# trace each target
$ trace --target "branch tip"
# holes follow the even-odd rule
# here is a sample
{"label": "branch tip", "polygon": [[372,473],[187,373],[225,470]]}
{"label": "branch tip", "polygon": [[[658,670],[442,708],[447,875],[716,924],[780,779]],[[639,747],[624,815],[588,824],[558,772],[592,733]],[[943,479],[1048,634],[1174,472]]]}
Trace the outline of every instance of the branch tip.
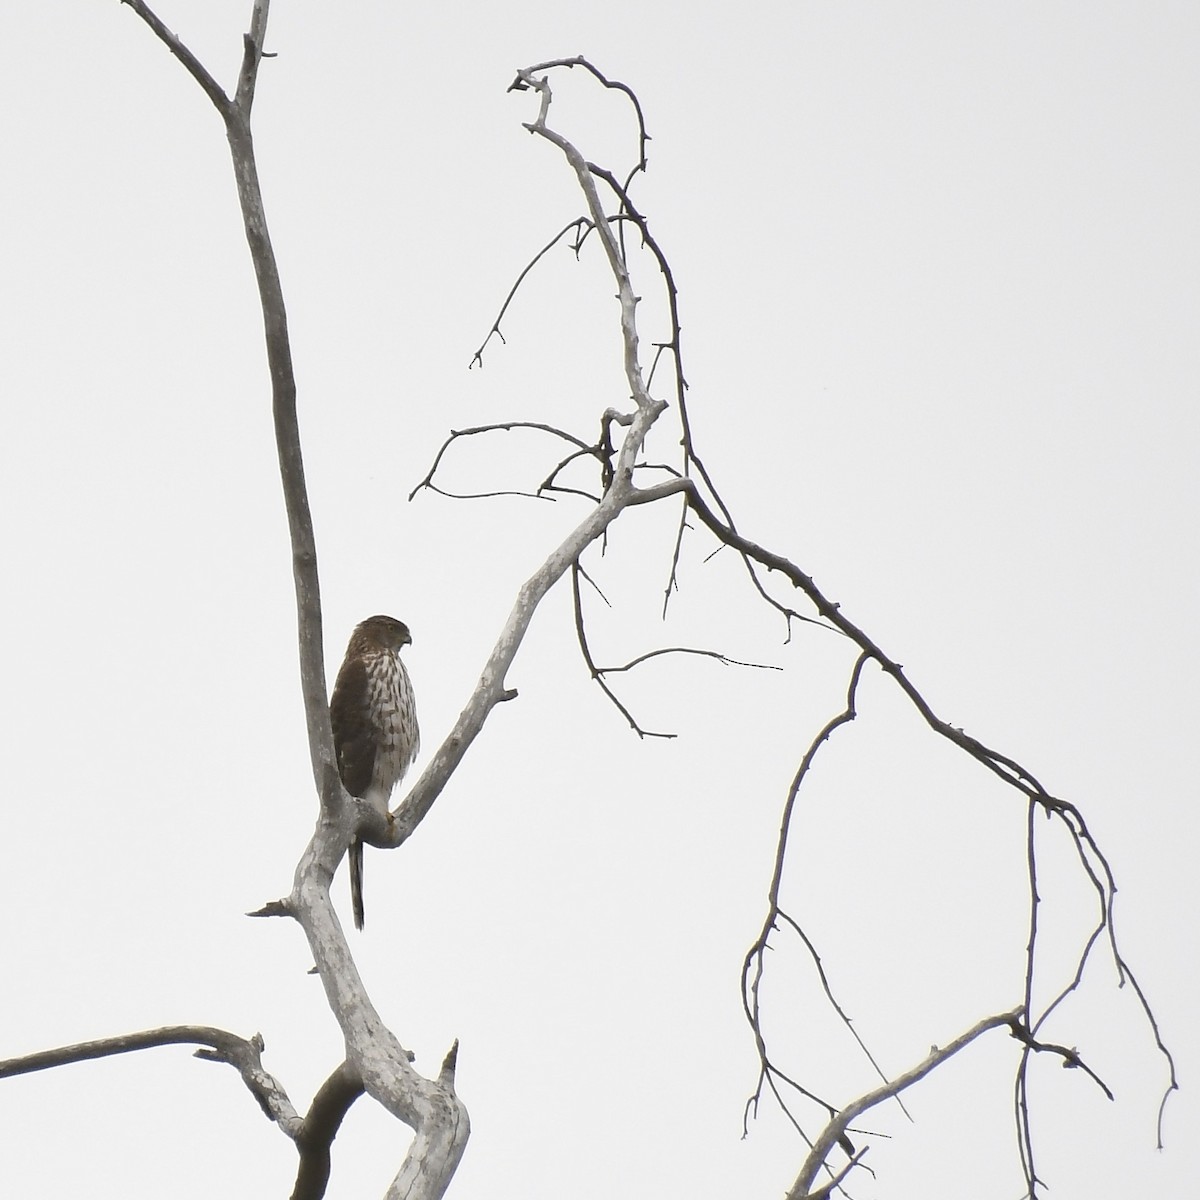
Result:
{"label": "branch tip", "polygon": [[443,1061],[439,1073],[438,1082],[449,1089],[453,1090],[460,1040],[456,1038],[449,1049]]}

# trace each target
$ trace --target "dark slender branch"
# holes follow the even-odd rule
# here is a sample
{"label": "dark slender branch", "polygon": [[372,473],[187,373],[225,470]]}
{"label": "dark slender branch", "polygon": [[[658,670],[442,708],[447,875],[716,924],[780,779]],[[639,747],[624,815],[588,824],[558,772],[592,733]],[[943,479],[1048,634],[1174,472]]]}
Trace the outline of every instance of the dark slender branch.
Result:
{"label": "dark slender branch", "polygon": [[[863,651],[856,660],[847,686],[846,701],[843,711],[830,719],[809,745],[792,781],[781,818],[780,830],[768,896],[773,915],[780,910],[780,894],[793,813],[801,787],[820,747],[842,726],[854,721],[857,716],[857,690],[869,656]],[[759,942],[765,946],[765,936],[770,927],[766,924]]]}
{"label": "dark slender branch", "polygon": [[1014,1037],[1030,1050],[1037,1053],[1050,1053],[1062,1058],[1064,1068],[1081,1070],[1091,1078],[1103,1092],[1108,1100],[1113,1101],[1115,1096],[1104,1082],[1083,1060],[1076,1049],[1066,1047],[1058,1044],[1039,1041],[1030,1033],[1019,1017],[1015,1017],[1009,1024]]}
{"label": "dark slender branch", "polygon": [[646,131],[644,116],[639,100],[632,88],[622,82],[609,79],[582,55],[545,61],[534,65],[518,73],[508,90],[526,91],[530,85],[528,75],[563,67],[571,69],[577,66],[584,68],[607,89],[620,91],[628,98],[635,112],[639,129],[638,148],[638,162],[630,173],[629,180],[638,172],[645,170],[647,161],[646,148],[650,136]]}
{"label": "dark slender branch", "polygon": [[[845,1165],[825,1184],[816,1191],[810,1194],[809,1200],[827,1200],[834,1190],[839,1187],[853,1169],[861,1165],[863,1157],[870,1147],[863,1147],[855,1152]],[[868,1167],[868,1174],[874,1174]]]}
{"label": "dark slender branch", "polygon": [[1036,1200],[1039,1181],[1034,1170],[1028,1095],[1028,1063],[1031,1053],[1028,1047],[1023,1046],[1015,1075],[1013,1096],[1018,1152],[1028,1200]]}
{"label": "dark slender branch", "polygon": [[[836,1107],[799,1083],[774,1064],[769,1062],[764,1065],[763,1070],[769,1081],[780,1080],[802,1097],[815,1103],[825,1109],[829,1117],[833,1117],[837,1111]],[[778,1101],[783,1102],[777,1087],[771,1084],[772,1090]],[[804,1136],[793,1118],[792,1124]]]}
{"label": "dark slender branch", "polygon": [[[1066,827],[1075,845],[1077,856],[1097,895],[1098,912],[1096,924],[1080,951],[1073,978],[1045,1007],[1035,1019],[1031,1019],[1031,1031],[1036,1034],[1063,1001],[1081,985],[1085,969],[1093,948],[1107,931],[1111,937],[1111,899],[1106,885],[1093,868],[1085,845],[1074,828],[1067,822]],[[1033,876],[1035,889],[1037,879]]]}
{"label": "dark slender branch", "polygon": [[[1121,982],[1131,980],[1170,1067],[1170,1082],[1163,1104],[1176,1085],[1173,1061],[1163,1046],[1151,1011],[1118,950],[1113,919],[1115,884],[1110,866],[1076,807],[1050,794],[1027,768],[939,718],[898,664],[818,590],[812,579],[791,562],[743,537],[696,449],[686,402],[687,384],[682,359],[677,287],[669,263],[628,193],[631,179],[646,166],[644,120],[635,96],[625,85],[611,82],[581,57],[550,60],[519,72],[512,88],[537,93],[540,111],[526,127],[564,152],[588,201],[589,217],[566,227],[524,268],[472,363],[479,361],[515,294],[537,261],[574,228],[577,255],[586,236],[595,229],[618,284],[622,305],[622,334],[627,379],[640,416],[651,403],[648,390],[663,363],[673,363],[675,400],[682,430],[680,466],[664,468],[673,478],[647,487],[623,489],[622,505],[650,503],[680,493],[684,495],[664,598],[664,612],[676,588],[685,531],[694,527],[687,518],[694,513],[720,544],[737,552],[758,595],[785,617],[789,638],[794,620],[816,623],[847,638],[860,650],[848,690],[847,709],[821,730],[802,762],[785,805],[770,894],[770,908],[760,936],[743,963],[743,1004],[760,1053],[760,1083],[746,1110],[754,1109],[764,1089],[770,1089],[793,1123],[778,1080],[816,1100],[770,1062],[761,1028],[759,994],[769,937],[783,922],[805,942],[833,1008],[857,1039],[853,1025],[834,997],[819,956],[799,924],[780,908],[780,884],[797,792],[818,747],[841,724],[854,719],[854,695],[865,663],[873,659],[894,681],[935,734],[953,743],[1026,799],[1030,831],[1028,849],[1031,906],[1022,1015],[1035,1031],[1068,992],[1077,986],[1094,945],[1106,930]],[[1063,823],[1072,837],[1079,863],[1098,892],[1100,922],[1080,952],[1075,979],[1036,1020],[1032,1011],[1038,940],[1037,866],[1032,821],[1038,810]],[[583,67],[604,85],[624,91],[634,104],[639,126],[639,161],[624,180],[580,156],[573,145],[546,125],[552,97],[548,79],[539,73]],[[667,301],[670,338],[656,342],[648,379],[641,372],[628,260],[627,225],[637,229],[658,267]],[[1065,1065],[1082,1068],[1104,1086],[1073,1052],[1025,1033],[1017,1076],[1017,1122],[1030,1193],[1037,1191],[1028,1114],[1027,1066],[1031,1053],[1046,1051],[1063,1055]],[[601,452],[603,496],[649,467],[643,459],[627,457],[628,437],[615,464],[607,434],[611,424],[629,425],[636,416],[609,409],[602,423],[606,435]],[[618,668],[598,668],[592,657],[584,625],[579,584],[582,572],[578,548],[571,559],[577,635],[586,667],[636,732],[644,733],[606,685],[603,675]],[[769,593],[763,581],[778,572],[814,606],[818,617],[804,616]],[[944,1055],[871,1094],[878,1103],[944,1061]],[[579,444],[545,479],[539,491],[560,490],[557,477],[576,457],[597,451]],[[597,193],[597,182],[605,183],[617,200],[617,213],[605,213]],[[816,1195],[827,1195],[862,1155],[844,1146],[852,1162]],[[998,1022],[992,1017],[959,1040],[961,1044]],[[837,1117],[839,1122],[869,1098],[863,1097]],[[859,1044],[883,1079],[883,1073],[859,1038]],[[634,660],[628,667],[670,650],[661,650]]]}
{"label": "dark slender branch", "polygon": [[[799,1137],[811,1148],[814,1143],[793,1112],[787,1100],[780,1091],[777,1080],[783,1076],[769,1065],[764,1063],[761,1068],[758,1088],[752,1100],[756,1111],[761,1088],[765,1084],[775,1100],[777,1106]],[[830,1119],[836,1114],[836,1108],[821,1099],[806,1089],[796,1088],[800,1095],[825,1108]],[[747,1131],[747,1113],[743,1115],[743,1137]]]}
{"label": "dark slender branch", "polygon": [[1150,1027],[1156,1047],[1167,1063],[1168,1069],[1168,1083],[1163,1093],[1158,1109],[1156,1127],[1156,1145],[1158,1150],[1163,1150],[1163,1120],[1166,1106],[1173,1092],[1179,1090],[1179,1086],[1174,1058],[1163,1040],[1158,1024],[1144,991],[1126,962],[1122,958],[1119,964],[1126,980],[1133,988]]}
{"label": "dark slender branch", "polygon": [[864,652],[857,659],[849,679],[844,710],[831,719],[813,739],[803,757],[791,784],[782,814],[768,899],[768,910],[758,937],[745,956],[742,973],[742,995],[744,1012],[756,1041],[763,1069],[767,1071],[771,1066],[761,1025],[759,991],[765,968],[765,956],[771,932],[776,929],[778,920],[785,920],[806,945],[815,964],[827,999],[881,1079],[886,1082],[886,1076],[842,1007],[835,997],[816,948],[798,923],[782,910],[780,895],[795,807],[801,787],[820,748],[836,730],[857,718],[856,697],[863,670],[870,657]]}
{"label": "dark slender branch", "polygon": [[[681,331],[678,303],[678,290],[673,273],[665,254],[650,230],[648,223],[632,202],[626,185],[621,184],[611,172],[589,162],[589,170],[609,186],[618,199],[624,217],[634,222],[641,234],[643,244],[651,253],[659,270],[667,300],[671,333],[670,340],[657,343],[654,368],[665,350],[671,350],[675,366],[675,402],[679,413],[682,435],[683,466],[681,474],[691,479],[693,473],[709,494],[729,529],[736,530],[733,517],[696,450],[686,401],[687,383],[682,364]],[[807,622],[811,619],[782,604],[768,592],[760,579],[751,556],[743,555],[742,560],[753,586],[763,600],[784,616],[790,634],[792,620]],[[664,614],[676,585],[679,555],[686,526],[685,515],[681,513],[668,580],[664,592]]]}
{"label": "dark slender branch", "polygon": [[663,590],[663,601],[661,615],[665,621],[672,596],[679,589],[678,575],[685,531],[690,528],[687,522],[688,505],[684,504],[680,506],[680,514],[675,533],[669,565],[667,580]]}
{"label": "dark slender branch", "polygon": [[209,97],[220,114],[227,119],[231,110],[232,102],[207,70],[175,34],[170,31],[156,14],[141,0],[119,0],[123,4],[129,6],[143,21],[179,61]]}
{"label": "dark slender branch", "polygon": [[574,229],[576,236],[571,247],[577,258],[586,238],[595,226],[585,217],[579,217],[568,224],[534,255],[521,271],[505,299],[491,328],[483,341],[475,352],[469,364],[469,369],[477,365],[483,366],[483,353],[494,335],[504,341],[500,326],[512,301],[526,278],[542,258],[570,232]]}
{"label": "dark slender branch", "polygon": [[587,583],[607,608],[612,609],[613,605],[598,584],[586,570],[583,566],[581,562],[577,562],[574,567],[578,573],[579,577]]}
{"label": "dark slender branch", "polygon": [[363,1081],[357,1071],[348,1060],[335,1069],[315,1095],[296,1140],[300,1158],[291,1200],[320,1200],[325,1194],[330,1174],[332,1143],[350,1106],[364,1093]]}
{"label": "dark slender branch", "polygon": [[594,504],[599,503],[601,495],[607,484],[602,487],[600,494],[595,494],[557,482],[558,476],[571,464],[586,457],[592,457],[600,460],[602,478],[607,476],[611,479],[611,465],[604,457],[600,447],[589,447],[583,450],[575,450],[559,461],[538,486],[538,493],[553,492],[557,494],[574,495],[588,500]]}
{"label": "dark slender branch", "polygon": [[[1032,796],[1027,802],[1026,825],[1026,865],[1029,895],[1029,930],[1026,951],[1023,1009],[1026,1014],[1032,1014],[1040,896],[1038,890],[1036,840],[1036,818],[1040,810]],[[1026,1184],[1031,1200],[1036,1196],[1037,1178],[1034,1154],[1032,1125],[1029,1118],[1028,1099],[1028,1070],[1030,1059],[1031,1042],[1027,1040],[1017,1067],[1017,1133]]]}
{"label": "dark slender branch", "polygon": [[[789,926],[803,942],[817,971],[822,988],[828,1002],[851,1035],[869,1064],[881,1081],[886,1082],[887,1077],[875,1056],[859,1033],[852,1020],[835,997],[821,957],[811,939],[798,923],[785,911],[779,909],[778,918]],[[911,1121],[912,1117],[905,1106],[903,1100],[897,1096],[897,1103],[904,1114]]]}
{"label": "dark slender branch", "polygon": [[643,729],[605,681],[601,670],[596,666],[588,644],[579,583],[580,576],[584,572],[577,561],[572,567],[572,585],[573,607],[577,640],[581,654],[591,677],[595,681],[611,702],[624,717],[634,732],[641,738],[651,738],[672,739],[676,737],[675,733],[656,732]]}
{"label": "dark slender branch", "polygon": [[720,540],[770,570],[781,574],[808,598],[823,619],[846,636],[893,678],[932,730],[964,750],[1001,779],[1038,803],[1045,810],[1074,823],[1080,835],[1111,877],[1106,860],[1088,831],[1082,815],[1074,805],[1052,796],[1029,771],[1013,760],[939,718],[905,674],[902,665],[894,661],[859,627],[842,615],[839,605],[827,599],[809,576],[784,557],[768,550],[740,534],[716,515],[702,498],[691,480],[681,481],[689,507]]}
{"label": "dark slender branch", "polygon": [[493,499],[503,497],[514,497],[554,503],[556,497],[532,492],[515,489],[502,489],[490,491],[474,492],[452,492],[438,485],[430,484],[426,487],[436,495],[449,499],[464,500]]}
{"label": "dark slender branch", "polygon": [[[592,455],[603,461],[601,449],[587,444],[576,436],[556,427],[541,422],[521,421],[501,422],[458,430],[452,430],[437,452],[431,465],[425,476],[410,492],[408,498],[410,503],[419,491],[426,489],[451,498],[476,498],[486,495],[509,494],[534,495],[527,492],[519,493],[511,492],[478,493],[466,495],[449,492],[433,484],[433,479],[451,445],[460,439],[475,437],[498,431],[531,430],[545,433],[568,442],[577,448],[576,453],[565,461],[571,461],[575,456]],[[540,495],[534,498],[551,499]]]}
{"label": "dark slender branch", "polygon": [[626,672],[651,659],[662,656],[679,654],[701,656],[713,659],[727,666],[736,666],[759,670],[783,671],[778,665],[746,662],[731,658],[716,651],[687,647],[664,647],[641,654],[628,662],[618,666],[596,667],[596,671],[601,675],[612,673]]}
{"label": "dark slender branch", "polygon": [[[1104,918],[1115,961],[1123,978],[1127,967],[1116,948],[1112,911],[1116,888],[1109,862],[1091,834],[1080,811],[1073,805],[1050,794],[1031,772],[1015,761],[939,718],[906,676],[901,665],[890,659],[872,639],[841,614],[839,606],[829,601],[806,574],[789,561],[750,541],[715,515],[692,484],[686,490],[688,506],[721,541],[772,570],[780,572],[811,600],[821,617],[857,644],[863,653],[876,660],[886,673],[892,676],[932,730],[964,750],[1004,782],[1024,794],[1031,805],[1062,821],[1068,828],[1076,846],[1079,861],[1102,895]],[[1016,1098],[1018,1124],[1028,1187],[1035,1192],[1038,1181],[1032,1162],[1024,1059],[1018,1070]],[[1173,1060],[1160,1038],[1144,995],[1137,991],[1154,1029],[1157,1043],[1168,1062],[1170,1077],[1163,1104],[1177,1085]],[[1099,865],[1103,881],[1092,867],[1092,860]],[[1031,924],[1031,944],[1037,928]]]}

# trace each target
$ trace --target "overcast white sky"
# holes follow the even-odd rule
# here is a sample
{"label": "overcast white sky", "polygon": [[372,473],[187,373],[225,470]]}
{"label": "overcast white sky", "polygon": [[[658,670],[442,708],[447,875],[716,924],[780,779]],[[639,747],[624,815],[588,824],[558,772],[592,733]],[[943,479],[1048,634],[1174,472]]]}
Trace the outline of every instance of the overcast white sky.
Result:
{"label": "overcast white sky", "polygon": [[[579,52],[638,91],[654,141],[637,195],[677,273],[697,444],[745,533],[796,561],[897,659],[942,715],[1019,760],[1084,812],[1118,875],[1118,934],[1180,1065],[1161,1154],[1153,1146],[1165,1070],[1132,998],[1101,954],[1046,1036],[1077,1047],[1117,1093],[1111,1105],[1078,1073],[1042,1064],[1032,1092],[1041,1173],[1055,1199],[1194,1194],[1199,985],[1196,884],[1198,284],[1197,7],[1188,3],[324,4],[276,0],[255,120],[265,194],[289,305],[333,675],[351,625],[377,610],[408,620],[425,746],[436,746],[463,704],[521,582],[583,510],[573,502],[405,500],[450,428],[506,419],[548,420],[590,437],[602,408],[624,401],[612,284],[594,253],[544,264],[479,372],[466,369],[517,271],[582,206],[563,162],[520,128],[534,101],[505,91],[518,66]],[[338,1060],[339,1042],[297,929],[240,915],[285,892],[315,814],[296,675],[291,580],[256,299],[220,122],[199,89],[117,0],[6,5],[0,19],[0,348],[4,845],[0,1057],[163,1023],[204,1022],[266,1037],[267,1063],[301,1107]],[[777,1197],[792,1180],[803,1146],[773,1111],[740,1135],[757,1063],[737,998],[741,958],[759,928],[785,786],[813,732],[840,707],[850,656],[832,635],[803,628],[792,641],[700,533],[688,537],[672,620],[657,620],[675,514],[634,512],[589,564],[615,608],[593,603],[596,656],[611,663],[663,644],[701,645],[786,670],[744,673],[702,660],[656,661],[622,691],[647,726],[680,732],[675,742],[637,741],[588,680],[571,641],[569,593],[551,595],[510,678],[521,699],[501,709],[417,836],[396,855],[368,855],[368,931],[354,942],[376,1004],[429,1073],[455,1036],[473,1130],[454,1197]],[[859,1030],[891,1073],[1019,998],[1025,927],[1022,804],[928,736],[888,683],[868,673],[857,723],[824,750],[798,818],[786,892]],[[168,1049],[0,1083],[0,1183],[23,1196],[286,1196],[295,1156],[229,1071]],[[1016,1200],[1022,1188],[1011,1121],[1012,1043],[996,1037],[910,1095],[915,1125],[885,1112],[853,1195]],[[780,938],[766,995],[769,1031],[788,1071],[838,1103],[870,1083],[791,943]],[[408,1133],[360,1101],[336,1145],[332,1200],[383,1194]],[[163,0],[157,9],[227,85],[238,65],[250,0]],[[627,108],[575,76],[560,83],[564,126],[591,159],[625,169],[633,149]],[[1041,826],[1047,949],[1075,947],[1091,926],[1091,900],[1052,826]],[[551,450],[513,434],[485,461],[464,456],[458,482],[525,487],[545,474]],[[646,276],[645,343],[666,335]],[[1074,959],[1045,960],[1045,994],[1069,979]]]}

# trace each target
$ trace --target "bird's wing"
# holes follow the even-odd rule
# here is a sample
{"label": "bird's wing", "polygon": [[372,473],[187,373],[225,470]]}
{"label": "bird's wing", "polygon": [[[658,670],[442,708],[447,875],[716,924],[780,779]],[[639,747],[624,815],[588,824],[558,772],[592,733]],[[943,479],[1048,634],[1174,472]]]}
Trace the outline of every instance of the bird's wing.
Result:
{"label": "bird's wing", "polygon": [[331,721],[339,771],[343,785],[352,796],[364,797],[371,783],[374,769],[378,738],[368,710],[368,674],[363,658],[347,658],[338,673],[330,704]]}

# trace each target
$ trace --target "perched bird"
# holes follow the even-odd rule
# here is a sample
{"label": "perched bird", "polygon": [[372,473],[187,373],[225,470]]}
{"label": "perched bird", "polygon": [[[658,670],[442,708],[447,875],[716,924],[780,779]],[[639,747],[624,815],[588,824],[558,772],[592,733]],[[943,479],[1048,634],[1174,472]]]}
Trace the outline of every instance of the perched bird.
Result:
{"label": "perched bird", "polygon": [[[373,804],[380,812],[386,813],[391,794],[419,752],[419,733],[413,689],[399,650],[412,641],[407,625],[386,615],[375,615],[363,621],[353,631],[333,689],[330,705],[333,739],[340,776],[346,791]],[[350,885],[355,926],[362,930],[364,921],[362,893],[363,843],[356,837],[349,848]]]}

